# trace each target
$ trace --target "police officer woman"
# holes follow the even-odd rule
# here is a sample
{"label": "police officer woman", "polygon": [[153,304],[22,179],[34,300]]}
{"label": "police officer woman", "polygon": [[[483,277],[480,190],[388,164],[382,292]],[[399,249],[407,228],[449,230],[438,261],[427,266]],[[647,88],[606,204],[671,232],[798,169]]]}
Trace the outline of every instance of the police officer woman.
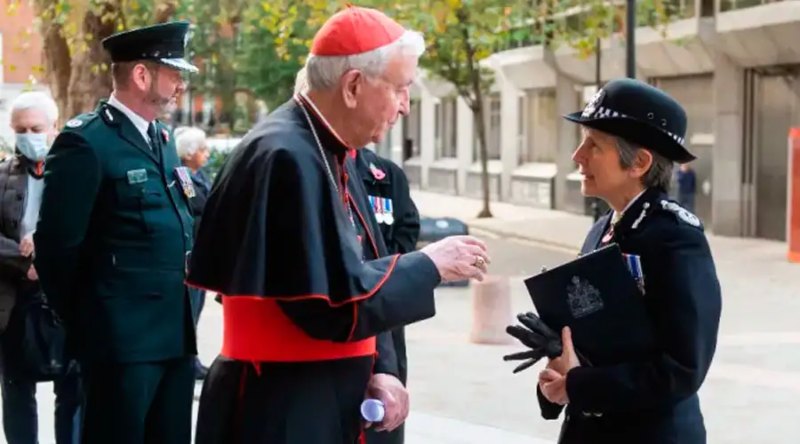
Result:
{"label": "police officer woman", "polygon": [[721,307],[720,289],[711,252],[698,217],[669,200],[666,193],[674,162],[684,163],[695,159],[685,147],[686,113],[676,101],[656,88],[632,79],[614,80],[597,93],[583,111],[564,117],[581,125],[583,140],[572,156],[582,175],[582,194],[604,200],[613,209],[592,227],[583,245],[582,254],[616,242],[623,252],[640,259],[643,273],[644,300],[655,331],[657,346],[650,358],[594,367],[581,362],[575,354],[568,328],[562,333],[563,353],[551,361],[540,374],[537,394],[544,419],[557,419],[566,405],[560,443],[666,443],[697,444],[706,443],[706,432],[697,393],[709,369],[716,347]]}

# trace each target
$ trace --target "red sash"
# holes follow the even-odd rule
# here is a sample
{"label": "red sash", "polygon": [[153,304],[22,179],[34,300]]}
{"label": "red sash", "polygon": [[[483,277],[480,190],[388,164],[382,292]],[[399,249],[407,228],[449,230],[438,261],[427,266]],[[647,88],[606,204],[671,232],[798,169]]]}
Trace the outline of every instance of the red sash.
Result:
{"label": "red sash", "polygon": [[375,337],[353,342],[336,342],[312,338],[286,316],[274,299],[250,296],[223,296],[224,330],[223,344],[221,354],[228,358],[245,361],[266,362],[301,362],[329,360],[374,355],[376,351],[376,341]]}

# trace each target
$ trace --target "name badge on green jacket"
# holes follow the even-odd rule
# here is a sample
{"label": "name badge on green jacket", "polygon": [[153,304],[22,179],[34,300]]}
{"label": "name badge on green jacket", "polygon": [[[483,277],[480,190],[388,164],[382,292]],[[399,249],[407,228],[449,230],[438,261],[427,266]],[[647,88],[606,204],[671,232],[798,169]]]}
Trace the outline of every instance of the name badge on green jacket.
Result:
{"label": "name badge on green jacket", "polygon": [[127,175],[128,183],[132,185],[137,184],[143,183],[147,181],[147,171],[144,169],[137,169],[135,170],[131,170],[127,171]]}

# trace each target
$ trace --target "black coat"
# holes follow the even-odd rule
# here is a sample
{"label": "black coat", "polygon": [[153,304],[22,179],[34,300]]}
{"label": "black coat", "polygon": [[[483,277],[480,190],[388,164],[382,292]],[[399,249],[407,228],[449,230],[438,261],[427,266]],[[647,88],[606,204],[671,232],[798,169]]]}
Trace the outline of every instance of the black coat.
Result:
{"label": "black coat", "polygon": [[[380,227],[380,232],[388,253],[407,253],[415,250],[420,229],[419,214],[411,198],[408,182],[403,170],[391,160],[383,158],[368,149],[359,149],[353,163],[361,182],[354,180],[350,181],[353,194],[366,194],[364,202],[368,204],[369,216],[374,224]],[[408,367],[404,328],[399,327],[389,332],[396,357],[397,375],[404,385],[407,381]],[[368,431],[367,436],[367,444],[402,443],[404,439],[404,431],[401,427],[390,433]],[[376,368],[376,372],[387,372],[382,368]]]}
{"label": "black coat", "polygon": [[[584,254],[612,241],[618,243],[625,254],[640,255],[644,277],[645,301],[653,322],[660,351],[648,360],[639,362],[621,362],[617,365],[594,368],[585,366],[572,369],[567,376],[567,390],[569,402],[559,442],[564,444],[621,443],[664,444],[702,444],[706,442],[706,433],[697,393],[708,372],[716,347],[721,308],[721,293],[711,252],[699,220],[693,215],[668,199],[667,195],[656,189],[649,189],[630,206],[614,229],[612,239],[604,238],[609,229],[610,213],[600,219],[591,229],[582,248]],[[563,407],[548,402],[537,389],[543,418],[557,419]]]}
{"label": "black coat", "polygon": [[190,176],[195,190],[195,196],[190,199],[190,205],[194,218],[195,236],[199,227],[210,190],[211,184],[205,172],[201,169]]}
{"label": "black coat", "polygon": [[[363,179],[363,183],[369,196],[386,199],[392,214],[391,218],[380,217],[376,219],[379,224],[381,233],[390,254],[407,253],[415,250],[420,230],[420,219],[418,211],[410,195],[408,180],[402,168],[392,161],[378,155],[374,152],[366,149],[360,149],[355,160],[359,176]],[[386,205],[376,204],[375,198],[370,200],[374,211],[385,211]],[[376,167],[378,172],[373,171],[372,166]]]}
{"label": "black coat", "polygon": [[198,415],[197,444],[286,443],[354,444],[362,431],[359,410],[372,371],[396,372],[396,361],[387,331],[434,315],[433,292],[440,279],[434,263],[422,253],[387,256],[373,219],[368,216],[368,199],[351,186],[350,198],[344,195],[349,180],[356,180],[354,172],[346,170],[346,151],[318,117],[311,117],[331,169],[329,173],[301,106],[293,100],[276,110],[244,138],[220,172],[208,199],[192,257],[189,279],[191,284],[222,293],[224,301],[241,297],[274,299],[291,322],[311,338],[336,342],[351,342],[378,335],[377,359],[371,356],[300,362],[244,362],[220,357],[215,361],[204,384]]}

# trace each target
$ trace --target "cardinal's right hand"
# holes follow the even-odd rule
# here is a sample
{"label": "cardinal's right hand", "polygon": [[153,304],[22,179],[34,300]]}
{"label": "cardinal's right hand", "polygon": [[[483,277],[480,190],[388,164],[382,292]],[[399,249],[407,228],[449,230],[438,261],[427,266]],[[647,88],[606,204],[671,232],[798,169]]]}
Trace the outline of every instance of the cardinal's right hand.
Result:
{"label": "cardinal's right hand", "polygon": [[428,256],[434,263],[440,275],[442,282],[450,282],[463,280],[471,278],[482,281],[490,262],[485,243],[476,238],[471,236],[451,236],[427,245],[419,250]]}

